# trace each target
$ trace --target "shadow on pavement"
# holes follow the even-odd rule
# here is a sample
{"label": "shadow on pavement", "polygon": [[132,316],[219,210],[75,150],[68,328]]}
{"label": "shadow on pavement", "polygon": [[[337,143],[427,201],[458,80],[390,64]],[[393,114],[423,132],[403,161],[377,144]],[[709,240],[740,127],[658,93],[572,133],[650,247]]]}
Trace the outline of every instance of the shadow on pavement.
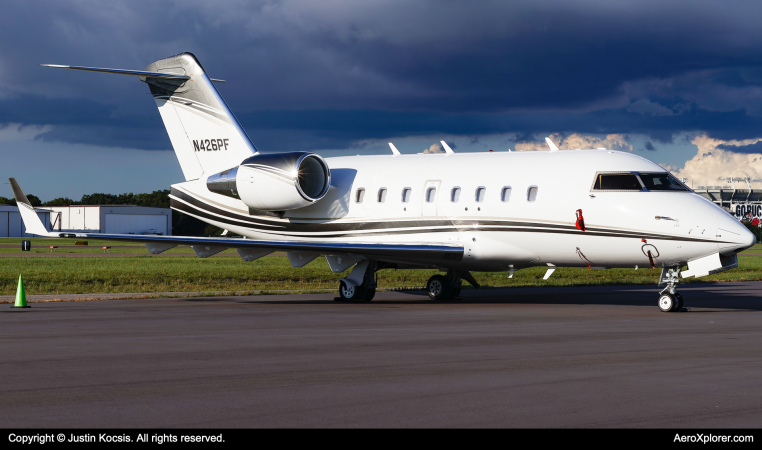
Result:
{"label": "shadow on pavement", "polygon": [[[378,292],[372,302],[334,302],[335,294],[296,294],[243,297],[227,297],[218,299],[238,303],[300,305],[332,304],[341,305],[430,305],[485,304],[606,305],[656,307],[659,289],[651,285],[631,286],[553,287],[489,288],[477,289],[463,289],[461,301],[432,302],[422,290],[406,291]],[[762,310],[762,282],[739,282],[737,283],[710,283],[685,285],[680,287],[679,292],[684,296],[686,308],[703,308],[717,310]],[[217,301],[210,298],[183,299],[183,301]]]}

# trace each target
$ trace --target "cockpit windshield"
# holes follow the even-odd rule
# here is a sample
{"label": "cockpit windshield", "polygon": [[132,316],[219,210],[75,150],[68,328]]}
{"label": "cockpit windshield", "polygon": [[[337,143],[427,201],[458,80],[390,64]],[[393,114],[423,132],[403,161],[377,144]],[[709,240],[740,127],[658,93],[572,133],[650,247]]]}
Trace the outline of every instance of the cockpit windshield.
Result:
{"label": "cockpit windshield", "polygon": [[615,190],[638,191],[642,190],[642,186],[635,174],[631,173],[624,174],[618,173],[612,174],[598,174],[594,188],[596,190]]}
{"label": "cockpit windshield", "polygon": [[638,174],[644,185],[649,191],[686,191],[687,189],[672,176],[668,173],[640,173]]}
{"label": "cockpit windshield", "polygon": [[597,173],[593,188],[594,191],[691,191],[682,184],[670,174],[665,172],[657,173],[644,173],[634,172],[628,173],[615,172],[611,173]]}

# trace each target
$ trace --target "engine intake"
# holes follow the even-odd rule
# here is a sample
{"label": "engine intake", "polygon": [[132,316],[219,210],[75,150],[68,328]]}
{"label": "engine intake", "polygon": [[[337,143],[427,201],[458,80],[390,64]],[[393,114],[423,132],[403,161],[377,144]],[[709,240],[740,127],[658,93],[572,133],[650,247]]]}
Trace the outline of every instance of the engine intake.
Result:
{"label": "engine intake", "polygon": [[304,207],[319,201],[327,194],[330,183],[330,170],[324,160],[317,154],[306,152],[290,152],[273,154],[258,154],[246,159],[238,166],[208,177],[207,188],[212,192],[241,200],[251,209],[270,211],[282,211]]}

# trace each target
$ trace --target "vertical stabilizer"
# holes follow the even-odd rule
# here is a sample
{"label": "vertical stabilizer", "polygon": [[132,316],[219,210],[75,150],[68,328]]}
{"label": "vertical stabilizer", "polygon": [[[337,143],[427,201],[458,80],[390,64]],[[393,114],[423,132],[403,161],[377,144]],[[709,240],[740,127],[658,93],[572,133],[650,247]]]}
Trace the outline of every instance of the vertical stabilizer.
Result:
{"label": "vertical stabilizer", "polygon": [[186,180],[192,180],[217,173],[235,166],[258,151],[220,95],[194,55],[187,52],[153,62],[145,71],[190,76],[189,80],[179,79],[164,79],[152,77],[140,77],[148,84],[156,102]]}

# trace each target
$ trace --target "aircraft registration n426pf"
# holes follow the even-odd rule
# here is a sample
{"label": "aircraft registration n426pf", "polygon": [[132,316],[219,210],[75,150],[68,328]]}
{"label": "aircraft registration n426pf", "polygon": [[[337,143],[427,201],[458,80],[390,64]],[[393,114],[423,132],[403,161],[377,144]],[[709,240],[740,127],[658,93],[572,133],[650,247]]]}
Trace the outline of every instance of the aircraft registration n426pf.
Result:
{"label": "aircraft registration n426pf", "polygon": [[245,238],[91,234],[50,232],[43,225],[14,178],[10,182],[28,232],[43,236],[144,242],[152,253],[160,253],[178,245],[190,245],[202,259],[233,247],[245,261],[252,261],[276,251],[285,251],[294,267],[300,267],[323,255],[334,273],[353,268],[348,276],[340,279],[339,294],[345,300],[371,300],[376,292],[375,271],[392,268],[436,268],[443,272],[428,279],[428,295],[436,301],[459,296],[463,279],[477,287],[472,271],[512,271],[532,266],[547,266],[546,280],[557,267],[661,269],[659,307],[663,312],[681,309],[683,299],[676,289],[681,277],[700,277],[737,267],[737,253],[755,244],[754,235],[724,210],[696,194],[657,164],[629,153],[607,150],[559,151],[548,138],[549,152],[455,153],[442,141],[446,154],[402,155],[390,144],[392,154],[327,158],[308,152],[260,154],[214,86],[194,54],[184,53],[153,62],[143,71],[49,65],[53,67],[139,76],[150,87],[186,180],[171,186],[170,207]]}

